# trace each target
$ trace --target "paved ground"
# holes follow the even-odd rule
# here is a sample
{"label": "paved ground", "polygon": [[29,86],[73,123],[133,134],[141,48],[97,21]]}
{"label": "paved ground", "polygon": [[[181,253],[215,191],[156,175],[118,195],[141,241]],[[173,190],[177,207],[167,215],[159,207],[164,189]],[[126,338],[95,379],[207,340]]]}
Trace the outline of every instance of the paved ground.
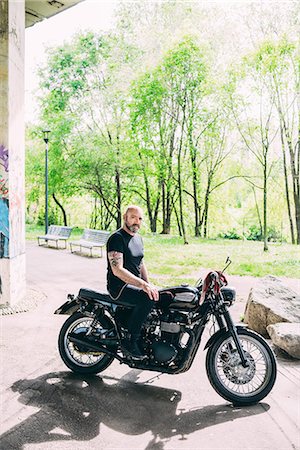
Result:
{"label": "paved ground", "polygon": [[[61,450],[118,449],[158,450],[219,449],[300,449],[300,361],[293,361],[278,354],[278,378],[271,394],[258,405],[246,408],[234,408],[215,393],[208,382],[204,367],[205,353],[200,350],[190,371],[181,375],[159,375],[158,373],[134,370],[115,362],[101,375],[85,378],[75,376],[65,367],[58,354],[57,347],[57,336],[65,317],[53,315],[53,311],[65,301],[67,293],[75,293],[81,287],[103,289],[105,285],[106,260],[72,255],[69,251],[41,248],[30,242],[27,247],[27,261],[28,297],[38,301],[37,306],[26,312],[1,317],[1,333],[3,340],[1,344],[1,429],[0,450],[16,449]],[[236,305],[231,308],[236,321],[243,312],[246,298],[253,280],[249,278],[230,277],[230,281],[236,285],[239,295]],[[290,285],[296,287],[296,280],[287,280]]]}

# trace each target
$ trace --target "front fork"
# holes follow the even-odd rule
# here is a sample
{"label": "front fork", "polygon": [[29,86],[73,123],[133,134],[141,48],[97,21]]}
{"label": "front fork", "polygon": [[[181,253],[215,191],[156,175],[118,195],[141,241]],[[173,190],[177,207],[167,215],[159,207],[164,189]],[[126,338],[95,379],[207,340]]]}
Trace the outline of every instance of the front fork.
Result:
{"label": "front fork", "polygon": [[[223,312],[223,316],[225,320],[228,329],[233,339],[240,357],[241,358],[241,362],[243,367],[248,367],[249,363],[245,355],[245,353],[240,341],[235,324],[234,324],[230,315],[226,307],[225,307]],[[225,328],[224,322],[222,317],[218,315],[216,318],[220,329]]]}

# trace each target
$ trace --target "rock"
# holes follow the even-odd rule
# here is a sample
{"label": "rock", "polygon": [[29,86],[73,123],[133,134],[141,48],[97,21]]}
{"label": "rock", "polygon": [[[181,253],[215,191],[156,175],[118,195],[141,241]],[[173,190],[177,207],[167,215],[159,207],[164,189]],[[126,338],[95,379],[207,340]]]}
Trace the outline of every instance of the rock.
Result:
{"label": "rock", "polygon": [[248,327],[266,337],[269,337],[267,330],[267,326],[282,322],[300,322],[300,295],[298,294],[288,287],[284,285],[280,279],[269,275],[259,280],[256,284],[250,291],[244,314],[244,322],[248,324]]}
{"label": "rock", "polygon": [[300,359],[300,323],[276,323],[278,324],[270,325],[266,328],[274,344],[281,349],[285,351],[291,356],[295,358]]}

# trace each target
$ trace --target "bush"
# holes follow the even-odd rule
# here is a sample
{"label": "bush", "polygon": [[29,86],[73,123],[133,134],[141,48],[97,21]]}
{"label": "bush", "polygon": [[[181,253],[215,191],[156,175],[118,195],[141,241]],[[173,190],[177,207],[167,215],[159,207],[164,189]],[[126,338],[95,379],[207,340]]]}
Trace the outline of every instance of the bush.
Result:
{"label": "bush", "polygon": [[[50,209],[48,213],[48,224],[51,225],[60,225],[56,212],[51,209]],[[43,211],[41,211],[38,216],[37,225],[41,226],[45,225],[45,212]]]}
{"label": "bush", "polygon": [[262,233],[261,228],[256,225],[254,225],[249,227],[248,231],[245,236],[247,240],[254,241],[261,241],[262,239]]}
{"label": "bush", "polygon": [[228,231],[227,232],[219,233],[218,237],[225,239],[236,240],[242,239],[242,238],[238,233],[236,230],[237,229],[233,229]]}
{"label": "bush", "polygon": [[283,239],[281,232],[277,231],[274,227],[270,227],[269,229],[268,227],[268,231],[267,240],[270,242],[285,242],[285,239]]}
{"label": "bush", "polygon": [[[252,225],[254,226],[249,227],[246,237],[247,240],[258,241],[262,241],[263,239],[263,235],[261,229],[256,225]],[[280,241],[281,242],[283,241],[281,233],[277,231],[274,227],[269,227],[267,231],[267,241],[270,242],[276,242]]]}

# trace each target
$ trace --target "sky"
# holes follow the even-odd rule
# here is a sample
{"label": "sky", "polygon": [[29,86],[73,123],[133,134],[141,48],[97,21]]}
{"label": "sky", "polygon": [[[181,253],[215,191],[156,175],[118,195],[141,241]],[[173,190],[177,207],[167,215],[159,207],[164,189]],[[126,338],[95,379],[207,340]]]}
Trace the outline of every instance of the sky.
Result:
{"label": "sky", "polygon": [[38,83],[37,72],[38,66],[42,65],[46,60],[45,48],[60,45],[69,40],[76,32],[87,29],[108,31],[114,24],[115,18],[114,11],[119,0],[85,0],[77,5],[69,9],[26,29],[25,34],[25,118],[26,122],[31,122],[35,120],[37,108],[34,98]]}

